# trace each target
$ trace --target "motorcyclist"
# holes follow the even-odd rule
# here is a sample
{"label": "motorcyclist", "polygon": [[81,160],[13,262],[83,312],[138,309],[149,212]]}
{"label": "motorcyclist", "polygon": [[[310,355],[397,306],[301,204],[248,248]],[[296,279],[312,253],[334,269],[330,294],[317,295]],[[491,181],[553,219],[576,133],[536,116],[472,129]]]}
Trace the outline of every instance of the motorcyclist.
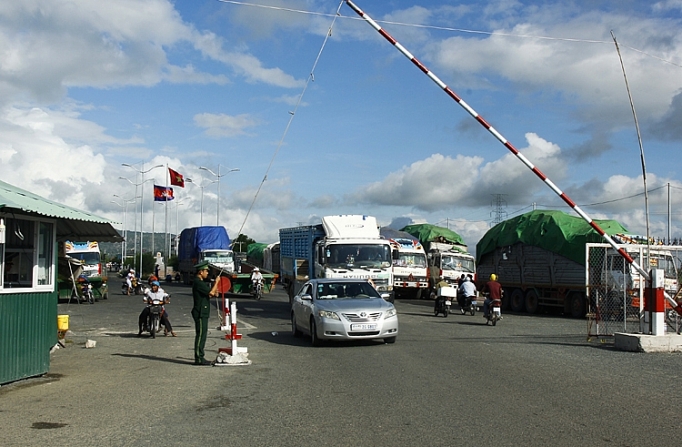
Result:
{"label": "motorcyclist", "polygon": [[482,290],[483,294],[485,295],[485,299],[483,308],[484,318],[488,319],[488,314],[491,302],[496,299],[501,300],[503,295],[503,290],[501,284],[497,281],[498,277],[495,273],[491,274],[488,282],[484,286]]}
{"label": "motorcyclist", "polygon": [[255,293],[257,283],[263,281],[263,277],[258,267],[255,267],[252,272],[251,278],[253,290]]}
{"label": "motorcyclist", "polygon": [[[150,312],[150,307],[155,299],[164,303],[165,304],[170,302],[170,296],[160,287],[160,283],[154,280],[151,284],[151,288],[146,288],[143,296],[143,300],[147,305],[140,314],[138,322],[139,329],[138,336],[141,336],[149,316]],[[168,336],[169,331],[173,338],[177,336],[173,330],[164,305],[163,308],[160,318],[161,323],[165,326],[164,335]]]}
{"label": "motorcyclist", "polygon": [[133,280],[135,277],[135,270],[131,268],[126,276],[126,283],[128,287],[128,291],[127,295],[130,295],[132,290],[133,290]]}
{"label": "motorcyclist", "polygon": [[450,284],[445,281],[446,280],[442,280],[436,284],[435,287],[435,293],[434,312],[439,311],[443,305],[443,303],[446,299],[442,296],[440,294],[440,289],[444,287],[450,287]]}
{"label": "motorcyclist", "polygon": [[476,296],[477,292],[475,284],[473,283],[473,279],[472,275],[468,275],[465,280],[460,287],[459,285],[458,291],[457,298],[462,314],[466,312],[465,308]]}

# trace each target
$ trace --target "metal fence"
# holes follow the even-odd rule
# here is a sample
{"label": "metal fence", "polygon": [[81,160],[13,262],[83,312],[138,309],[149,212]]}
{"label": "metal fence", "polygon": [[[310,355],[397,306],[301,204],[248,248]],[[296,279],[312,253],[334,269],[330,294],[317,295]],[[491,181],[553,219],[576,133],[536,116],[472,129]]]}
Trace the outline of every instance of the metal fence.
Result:
{"label": "metal fence", "polygon": [[[646,287],[646,280],[615,250],[609,244],[587,244],[586,257],[586,283],[588,302],[588,337],[597,336],[613,336],[616,332],[633,333],[650,333],[649,319],[644,310],[644,291]],[[652,269],[663,269],[665,273],[665,284],[666,292],[675,299],[680,299],[680,284],[682,256],[682,246],[652,245],[648,256],[647,245],[624,245],[622,246],[646,272]],[[680,333],[682,329],[682,321],[666,299],[666,331]]]}

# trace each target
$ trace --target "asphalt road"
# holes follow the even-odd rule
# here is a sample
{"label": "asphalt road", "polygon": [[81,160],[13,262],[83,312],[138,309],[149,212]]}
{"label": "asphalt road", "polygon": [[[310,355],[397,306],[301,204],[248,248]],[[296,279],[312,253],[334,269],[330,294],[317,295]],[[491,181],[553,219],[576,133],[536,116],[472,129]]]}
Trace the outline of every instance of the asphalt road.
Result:
{"label": "asphalt road", "polygon": [[[640,354],[615,351],[609,341],[588,341],[585,321],[555,317],[508,315],[495,327],[486,326],[481,315],[433,317],[431,301],[398,300],[400,331],[396,345],[371,342],[333,344],[313,349],[306,338],[294,338],[290,333],[287,297],[277,289],[258,302],[247,296],[236,297],[241,345],[249,349],[250,366],[192,367],[191,289],[182,285],[166,287],[173,297],[167,308],[178,337],[137,338],[137,316],[142,308],[141,297],[121,296],[118,282],[112,280],[110,298],[92,305],[59,303],[59,314],[70,314],[70,329],[65,349],[54,351],[49,375],[0,387],[0,446],[137,446],[141,445],[326,446],[449,446],[453,445],[508,446],[679,446],[682,400],[679,389],[682,361],[680,354]],[[219,330],[210,331],[207,346],[209,359],[230,343]],[[95,348],[84,349],[86,339],[98,342]],[[215,328],[220,324],[214,311],[210,321]]]}

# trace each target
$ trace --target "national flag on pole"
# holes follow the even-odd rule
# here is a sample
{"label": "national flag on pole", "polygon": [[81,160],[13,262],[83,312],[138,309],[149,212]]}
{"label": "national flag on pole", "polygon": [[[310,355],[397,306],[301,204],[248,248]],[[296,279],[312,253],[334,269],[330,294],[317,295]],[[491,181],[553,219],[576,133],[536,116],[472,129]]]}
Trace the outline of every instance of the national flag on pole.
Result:
{"label": "national flag on pole", "polygon": [[170,201],[174,199],[173,192],[173,188],[156,185],[154,185],[154,201]]}
{"label": "national flag on pole", "polygon": [[184,176],[170,168],[168,168],[170,176],[170,184],[176,186],[178,186],[184,188]]}

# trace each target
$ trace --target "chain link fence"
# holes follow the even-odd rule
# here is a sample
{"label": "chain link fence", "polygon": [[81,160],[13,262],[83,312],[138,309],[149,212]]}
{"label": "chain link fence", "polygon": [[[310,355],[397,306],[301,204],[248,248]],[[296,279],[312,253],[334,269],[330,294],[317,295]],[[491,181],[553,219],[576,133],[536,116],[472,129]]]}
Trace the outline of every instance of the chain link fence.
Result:
{"label": "chain link fence", "polygon": [[[644,310],[644,291],[647,285],[644,277],[615,250],[609,244],[587,244],[586,262],[587,266],[586,283],[588,302],[588,337],[613,336],[616,332],[635,333],[650,333],[648,319]],[[623,245],[623,247],[644,270],[659,269],[664,270],[666,292],[676,300],[682,299],[679,286],[681,274],[682,246],[651,245],[647,256],[647,245]],[[679,333],[682,331],[682,321],[666,299],[666,331]]]}

